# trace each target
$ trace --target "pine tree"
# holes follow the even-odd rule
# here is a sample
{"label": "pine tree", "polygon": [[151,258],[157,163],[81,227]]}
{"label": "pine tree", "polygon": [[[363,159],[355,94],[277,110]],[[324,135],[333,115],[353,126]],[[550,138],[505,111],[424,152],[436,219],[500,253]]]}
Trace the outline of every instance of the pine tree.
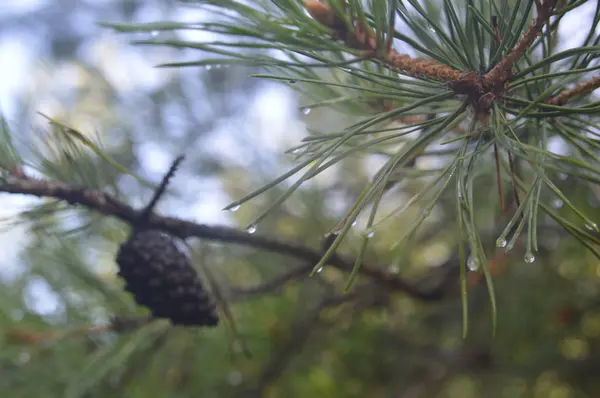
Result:
{"label": "pine tree", "polygon": [[[595,378],[598,335],[597,284],[600,235],[596,220],[598,168],[598,89],[600,4],[590,8],[593,16],[581,23],[582,41],[566,45],[560,29],[571,16],[589,7],[593,1],[530,0],[452,1],[264,0],[200,0],[182,2],[211,12],[206,22],[101,23],[103,27],[131,35],[148,35],[132,44],[183,50],[182,59],[168,60],[159,66],[173,70],[252,67],[254,79],[276,82],[298,92],[303,101],[301,112],[310,122],[309,134],[286,152],[294,163],[276,178],[241,194],[248,185],[237,179],[232,190],[240,197],[225,207],[246,224],[242,228],[204,225],[191,220],[150,213],[132,206],[113,181],[123,174],[149,189],[156,183],[138,176],[103,145],[50,116],[43,148],[26,155],[14,142],[15,134],[6,122],[2,128],[0,191],[52,199],[21,216],[44,233],[27,253],[68,271],[68,288],[86,298],[67,323],[42,319],[5,321],[12,356],[20,343],[31,348],[31,365],[6,363],[9,391],[28,391],[19,384],[17,371],[36,378],[49,364],[82,370],[74,380],[61,377],[29,391],[31,396],[50,389],[58,396],[153,395],[176,396],[299,396],[518,396],[525,393],[566,396],[592,396],[599,386]],[[124,275],[127,284],[100,281],[82,258],[82,234],[55,241],[62,228],[52,231],[42,220],[58,217],[59,211],[80,211],[91,237],[104,237],[116,247],[139,221],[174,244],[175,239],[188,242],[191,262],[185,262],[185,274],[212,295],[225,322],[215,329],[154,319],[123,290],[131,291],[155,316],[174,319],[174,306],[160,307],[147,279],[142,261],[132,268],[142,276]],[[247,348],[252,354],[226,377],[226,365],[210,366],[214,357],[223,358],[229,344],[237,354]],[[342,192],[343,214],[338,218],[324,204]],[[212,34],[215,40],[195,41],[177,36],[189,30]],[[86,308],[97,308],[104,323],[83,315]],[[332,127],[314,114],[336,114]],[[41,176],[30,174],[29,162],[41,163]],[[46,280],[59,279],[49,270],[36,269]],[[275,299],[251,300],[278,291],[284,291]],[[363,164],[376,161],[379,166],[372,174]],[[66,365],[60,350],[75,352]],[[230,244],[248,247],[230,253]],[[283,262],[284,272],[272,271]],[[183,286],[168,285],[171,293]],[[231,279],[245,287],[231,287]]]}

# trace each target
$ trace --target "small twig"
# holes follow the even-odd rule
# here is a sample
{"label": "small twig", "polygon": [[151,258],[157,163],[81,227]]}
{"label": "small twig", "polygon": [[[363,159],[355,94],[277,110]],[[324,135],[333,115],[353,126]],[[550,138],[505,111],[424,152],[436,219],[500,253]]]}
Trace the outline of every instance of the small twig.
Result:
{"label": "small twig", "polygon": [[138,222],[138,226],[143,226],[146,222],[149,217],[152,213],[156,205],[165,192],[168,184],[173,177],[178,168],[184,159],[184,155],[180,155],[173,161],[167,173],[164,175],[162,180],[146,207],[142,210],[140,218]]}
{"label": "small twig", "polygon": [[498,23],[498,19],[496,15],[492,16],[492,28],[494,33],[494,37],[496,40],[497,44],[502,44],[502,40],[500,32],[500,29]]}
{"label": "small twig", "polygon": [[578,84],[574,87],[570,89],[566,89],[562,91],[557,95],[549,99],[547,103],[551,105],[557,105],[561,106],[566,104],[568,101],[574,97],[581,96],[587,94],[596,89],[600,87],[600,76],[598,76],[584,82]]}

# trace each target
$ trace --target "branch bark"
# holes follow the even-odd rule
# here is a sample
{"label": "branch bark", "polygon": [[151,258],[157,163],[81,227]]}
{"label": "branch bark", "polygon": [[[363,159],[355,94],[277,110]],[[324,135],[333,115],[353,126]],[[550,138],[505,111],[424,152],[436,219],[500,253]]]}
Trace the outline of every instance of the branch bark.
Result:
{"label": "branch bark", "polygon": [[[315,264],[321,259],[322,251],[295,242],[252,234],[232,227],[205,225],[171,217],[165,217],[154,214],[149,217],[148,227],[159,229],[184,239],[194,237],[212,241],[242,245],[290,256],[311,264]],[[0,181],[0,192],[31,195],[44,198],[52,198],[63,200],[72,205],[80,205],[105,215],[115,217],[130,224],[134,224],[142,212],[120,201],[110,194],[80,186],[75,186],[62,182],[29,178],[24,176],[9,175]],[[419,284],[410,282],[394,274],[385,271],[383,267],[363,263],[359,269],[362,275],[372,279],[384,287],[407,294],[413,298],[425,301],[436,301],[445,298],[448,292],[447,281],[431,288],[424,288]],[[356,260],[350,256],[335,254],[328,260],[328,264],[346,272],[351,271]]]}
{"label": "branch bark", "polygon": [[548,104],[561,106],[566,104],[569,100],[575,97],[584,95],[589,93],[600,87],[600,76],[598,76],[578,84],[574,87],[570,89],[566,89],[562,91],[558,94],[547,101]]}

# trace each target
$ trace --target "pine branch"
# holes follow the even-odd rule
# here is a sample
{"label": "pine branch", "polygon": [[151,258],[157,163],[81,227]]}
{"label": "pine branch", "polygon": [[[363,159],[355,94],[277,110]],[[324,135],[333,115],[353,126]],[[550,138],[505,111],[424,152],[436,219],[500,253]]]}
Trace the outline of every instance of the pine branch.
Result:
{"label": "pine branch", "polygon": [[[183,239],[191,237],[214,241],[243,245],[289,256],[314,264],[318,263],[322,257],[322,252],[297,243],[274,238],[255,235],[232,227],[216,226],[209,226],[171,217],[164,217],[152,214],[147,222],[147,226],[165,231]],[[137,210],[106,193],[57,181],[49,181],[9,175],[0,182],[0,192],[31,195],[39,197],[53,198],[65,201],[72,205],[81,205],[105,215],[115,217],[134,226],[143,211]],[[360,273],[378,282],[381,286],[405,293],[414,298],[425,301],[437,301],[445,298],[447,294],[445,282],[433,288],[424,288],[385,271],[383,267],[367,264],[363,264],[360,268]],[[354,268],[355,258],[335,254],[327,260],[329,264],[345,272],[349,272]]]}
{"label": "pine branch", "polygon": [[405,75],[413,77],[427,77],[439,81],[448,82],[460,79],[462,72],[445,65],[432,61],[419,58],[412,58],[406,54],[401,54],[388,46],[379,47],[377,35],[373,30],[359,22],[354,22],[353,30],[348,29],[343,20],[337,16],[330,5],[316,0],[307,0],[303,3],[310,15],[318,22],[334,31],[333,37],[344,41],[349,48],[362,50],[366,50],[367,54]]}
{"label": "pine branch", "polygon": [[553,105],[557,105],[561,106],[566,104],[571,98],[584,95],[600,87],[600,76],[596,77],[581,83],[577,84],[574,88],[568,89],[563,90],[558,94],[547,101],[548,104]]}
{"label": "pine branch", "polygon": [[511,77],[512,69],[516,63],[529,48],[533,42],[541,33],[543,26],[548,22],[556,4],[556,0],[536,0],[537,16],[528,30],[509,53],[501,59],[499,63],[481,79],[485,87],[497,87],[504,86],[505,82]]}

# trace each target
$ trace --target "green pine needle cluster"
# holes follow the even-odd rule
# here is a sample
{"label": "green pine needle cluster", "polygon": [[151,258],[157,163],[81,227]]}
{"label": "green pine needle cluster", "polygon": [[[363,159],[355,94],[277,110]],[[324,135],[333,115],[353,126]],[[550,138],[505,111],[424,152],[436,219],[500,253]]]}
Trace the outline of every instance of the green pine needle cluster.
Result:
{"label": "green pine needle cluster", "polygon": [[[165,46],[197,52],[199,60],[174,60],[159,66],[172,68],[246,65],[265,69],[254,77],[282,82],[313,101],[302,109],[328,107],[359,118],[356,123],[332,131],[313,131],[289,152],[296,156],[298,165],[268,184],[227,206],[234,209],[286,180],[296,178],[279,198],[247,224],[250,231],[309,180],[348,157],[376,154],[386,156],[385,163],[331,232],[337,236],[313,271],[321,270],[361,214],[367,218],[362,244],[358,247],[356,269],[360,265],[371,237],[376,236],[382,226],[393,224],[409,206],[420,206],[420,213],[408,234],[398,238],[393,247],[397,260],[405,256],[407,247],[442,195],[452,192],[457,206],[453,227],[462,258],[463,302],[466,307],[466,267],[483,270],[489,288],[493,313],[496,309],[491,274],[477,221],[476,178],[497,179],[501,204],[513,211],[496,245],[509,251],[522,242],[525,262],[533,262],[538,249],[538,226],[556,222],[600,258],[598,227],[592,216],[572,201],[556,182],[565,175],[596,185],[600,180],[599,158],[600,138],[596,125],[600,102],[584,91],[560,106],[551,101],[567,87],[593,79],[600,66],[600,4],[596,8],[594,18],[580,28],[587,32],[584,40],[575,47],[558,52],[556,34],[564,16],[579,9],[587,1],[505,0],[426,3],[415,0],[362,1],[236,0],[185,1],[214,14],[214,21],[197,23],[157,22],[145,24],[103,24],[121,32],[145,32],[153,37],[132,42],[138,45]],[[430,70],[431,66],[484,76],[515,48],[545,6],[550,10],[550,18],[511,67],[509,78],[483,110]],[[425,186],[414,198],[384,215],[379,210],[390,185],[409,178],[425,178]],[[387,61],[384,52],[390,50],[431,63],[423,64],[422,74],[407,71]],[[203,42],[160,38],[162,31],[176,32],[193,29],[214,34],[220,39]],[[445,165],[426,174],[411,174],[417,157],[444,153]],[[359,37],[371,34],[377,50],[371,53],[339,33]],[[550,142],[558,137],[566,148],[566,155],[550,151]],[[558,199],[565,205],[560,211],[551,204]],[[470,261],[461,245],[467,241]],[[495,159],[496,168],[485,167]]]}
{"label": "green pine needle cluster", "polygon": [[[500,194],[513,190],[513,214],[497,241],[497,246],[511,251],[520,240],[525,244],[525,262],[533,262],[538,248],[538,227],[543,219],[552,219],[600,258],[597,223],[573,202],[555,183],[559,172],[596,185],[599,181],[598,154],[600,140],[595,126],[600,103],[585,95],[561,106],[548,101],[570,85],[591,79],[599,68],[600,36],[596,31],[600,20],[600,5],[591,22],[582,27],[588,34],[579,46],[557,52],[556,33],[564,16],[585,4],[585,0],[552,4],[551,18],[515,63],[500,96],[491,100],[483,119],[480,111],[448,84],[424,70],[422,76],[404,73],[379,56],[348,45],[348,40],[335,35],[336,26],[322,22],[335,19],[351,33],[371,32],[379,50],[398,48],[397,52],[430,60],[442,66],[467,73],[485,74],[493,69],[516,46],[542,8],[550,6],[551,0],[444,1],[424,6],[416,0],[363,1],[308,1],[290,0],[260,1],[187,1],[219,16],[216,21],[207,23],[158,22],[146,24],[105,24],[120,32],[150,32],[196,30],[217,34],[220,39],[206,42],[155,38],[133,41],[138,44],[202,51],[199,61],[180,60],[166,63],[161,67],[209,67],[215,65],[245,65],[265,68],[266,73],[254,77],[282,82],[315,101],[304,108],[330,107],[361,118],[358,122],[335,131],[314,131],[292,150],[299,164],[278,178],[226,207],[234,209],[287,179],[298,177],[288,190],[248,224],[250,231],[310,179],[347,157],[373,153],[384,154],[388,159],[332,232],[338,235],[313,271],[322,269],[361,213],[368,215],[363,242],[358,248],[356,268],[360,266],[370,238],[378,233],[380,226],[393,220],[409,206],[402,204],[389,214],[381,216],[378,208],[391,183],[413,166],[415,158],[442,145],[450,155],[445,166],[429,175],[425,188],[408,203],[421,206],[421,214],[408,234],[394,244],[397,258],[405,256],[405,248],[446,190],[456,196],[456,244],[468,241],[472,268],[480,268],[486,275],[494,314],[496,310],[490,269],[476,220],[477,206],[473,193],[482,169],[490,179],[497,178]],[[549,151],[549,142],[557,136],[568,148],[568,156]],[[479,166],[494,153],[498,167],[492,171]],[[550,204],[559,199],[571,212],[558,211]],[[418,115],[421,120],[402,122]],[[465,272],[461,273],[466,297]]]}

